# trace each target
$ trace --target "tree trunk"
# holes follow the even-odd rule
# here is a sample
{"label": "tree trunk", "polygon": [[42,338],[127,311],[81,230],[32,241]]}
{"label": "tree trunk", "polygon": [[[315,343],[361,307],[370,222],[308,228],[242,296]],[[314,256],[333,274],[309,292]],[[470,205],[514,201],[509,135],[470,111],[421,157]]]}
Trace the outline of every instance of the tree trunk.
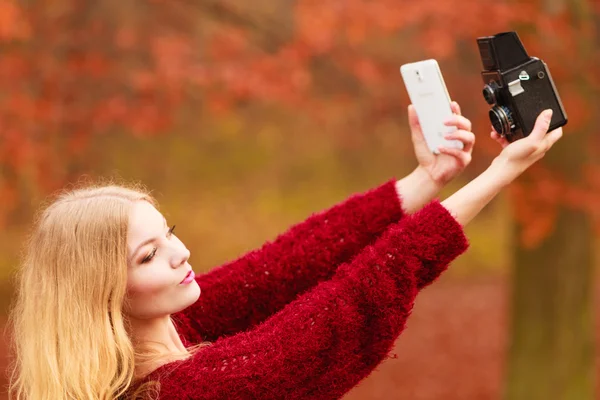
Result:
{"label": "tree trunk", "polygon": [[[589,219],[583,212],[559,209],[556,227],[551,236],[537,249],[527,250],[515,243],[515,265],[513,291],[512,325],[507,394],[507,400],[592,400],[594,387],[592,301],[592,237]],[[521,233],[517,227],[515,238]]]}
{"label": "tree trunk", "polygon": [[[592,300],[593,286],[593,265],[592,254],[593,232],[590,219],[583,210],[577,210],[559,206],[554,230],[544,242],[534,249],[525,249],[520,242],[521,228],[515,225],[514,233],[514,263],[510,344],[505,398],[509,400],[594,400],[594,357]],[[566,177],[570,184],[581,185],[582,168],[588,160],[586,156],[590,128],[577,132],[570,132],[555,147],[543,161],[546,166]],[[593,17],[587,0],[545,0],[546,12],[561,12],[566,6],[578,22],[590,21]],[[593,43],[583,37],[579,42],[582,57],[588,57],[594,50]],[[582,73],[577,77],[582,81],[573,83],[582,88],[581,95],[592,101],[594,96],[585,85],[586,76]]]}

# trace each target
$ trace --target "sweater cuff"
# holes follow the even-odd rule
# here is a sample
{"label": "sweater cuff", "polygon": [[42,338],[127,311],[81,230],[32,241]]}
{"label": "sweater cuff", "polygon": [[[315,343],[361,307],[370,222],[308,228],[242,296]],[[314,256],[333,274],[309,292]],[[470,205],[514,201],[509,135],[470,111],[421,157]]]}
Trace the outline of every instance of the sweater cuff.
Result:
{"label": "sweater cuff", "polygon": [[371,197],[380,203],[375,207],[379,209],[390,210],[396,223],[399,221],[406,215],[402,206],[402,198],[398,193],[396,187],[397,179],[391,179],[370,191]]}
{"label": "sweater cuff", "polygon": [[390,224],[397,223],[405,217],[404,211],[401,205],[401,201],[396,191],[395,184],[395,180],[390,180],[382,184],[363,193],[351,196],[348,201],[341,204],[346,206],[338,211],[344,213],[345,224],[349,224],[353,226],[359,226],[362,232],[367,232],[378,236],[387,229]]}
{"label": "sweater cuff", "polygon": [[405,229],[411,232],[412,236],[419,239],[411,243],[411,247],[415,249],[415,254],[419,254],[419,258],[430,263],[430,265],[444,266],[448,264],[465,251],[466,251],[469,245],[462,226],[439,201],[435,200],[425,206],[410,217],[407,218]]}

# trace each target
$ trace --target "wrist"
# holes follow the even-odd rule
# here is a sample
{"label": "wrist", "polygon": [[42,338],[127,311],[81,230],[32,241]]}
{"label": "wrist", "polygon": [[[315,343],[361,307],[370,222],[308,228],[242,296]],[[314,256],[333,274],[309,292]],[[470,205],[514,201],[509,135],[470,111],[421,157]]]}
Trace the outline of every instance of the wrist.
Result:
{"label": "wrist", "polygon": [[404,211],[408,214],[414,213],[437,196],[441,190],[441,186],[435,182],[423,168],[417,167],[414,171],[402,179],[396,182],[396,190]]}
{"label": "wrist", "polygon": [[500,158],[493,161],[487,169],[474,179],[447,199],[441,203],[456,219],[463,226],[470,222],[492,199],[519,175],[513,172],[514,168],[514,164],[506,162]]}
{"label": "wrist", "polygon": [[443,182],[439,180],[434,179],[428,171],[423,167],[419,165],[415,169],[411,174],[416,182],[419,182],[421,188],[426,192],[431,193],[435,195],[439,194],[444,187],[447,182]]}
{"label": "wrist", "polygon": [[512,162],[498,155],[492,162],[486,171],[491,178],[497,181],[503,187],[508,185],[511,183],[524,171],[519,168]]}

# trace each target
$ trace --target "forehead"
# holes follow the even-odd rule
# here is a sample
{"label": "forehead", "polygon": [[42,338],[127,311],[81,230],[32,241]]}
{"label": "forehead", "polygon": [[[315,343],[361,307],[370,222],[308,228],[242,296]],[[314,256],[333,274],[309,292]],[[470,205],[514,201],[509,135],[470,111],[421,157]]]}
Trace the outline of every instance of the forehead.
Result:
{"label": "forehead", "polygon": [[132,241],[142,240],[146,239],[148,235],[163,228],[164,222],[164,218],[160,212],[152,205],[145,201],[136,201],[133,206],[129,214],[128,235],[129,240]]}

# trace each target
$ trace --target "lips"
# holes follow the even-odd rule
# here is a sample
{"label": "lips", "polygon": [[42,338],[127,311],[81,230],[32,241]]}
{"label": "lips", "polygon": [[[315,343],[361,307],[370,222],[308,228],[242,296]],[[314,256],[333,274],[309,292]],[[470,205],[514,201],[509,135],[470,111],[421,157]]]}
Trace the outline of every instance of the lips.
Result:
{"label": "lips", "polygon": [[180,283],[181,284],[185,284],[189,283],[193,281],[195,277],[193,270],[190,270],[186,276]]}

